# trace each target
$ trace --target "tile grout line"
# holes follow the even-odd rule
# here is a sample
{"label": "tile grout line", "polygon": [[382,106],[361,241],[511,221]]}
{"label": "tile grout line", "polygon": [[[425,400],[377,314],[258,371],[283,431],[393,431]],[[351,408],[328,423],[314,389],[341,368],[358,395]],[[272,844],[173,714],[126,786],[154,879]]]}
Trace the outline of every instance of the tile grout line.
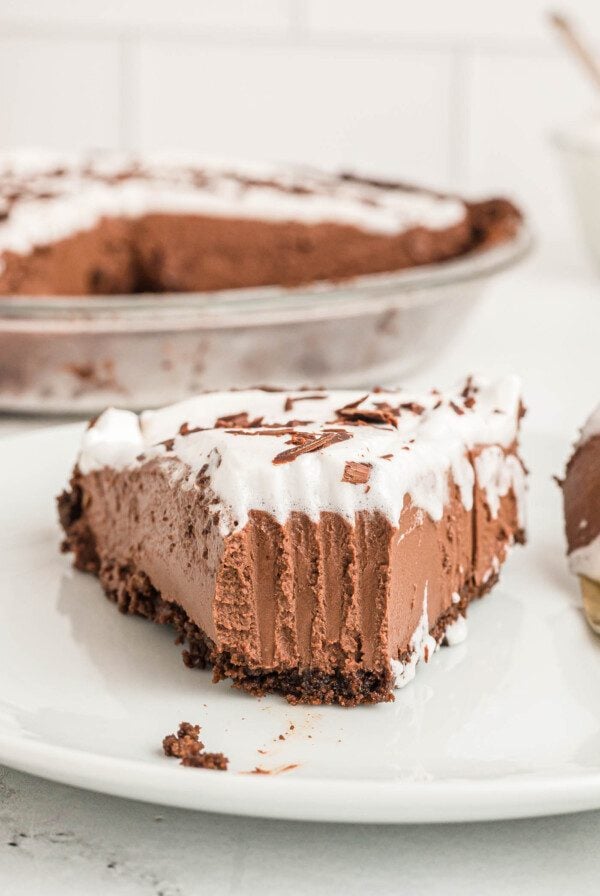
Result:
{"label": "tile grout line", "polygon": [[288,0],[289,4],[289,25],[290,35],[298,41],[306,42],[310,39],[309,34],[309,18],[307,0]]}
{"label": "tile grout line", "polygon": [[468,48],[461,44],[454,47],[452,55],[451,96],[451,112],[448,123],[449,137],[448,176],[453,188],[460,190],[464,188],[468,178],[469,157],[468,140],[469,106],[470,101],[469,80],[469,71],[471,59],[471,54]]}
{"label": "tile grout line", "polygon": [[[291,0],[288,28],[278,32],[251,28],[241,31],[216,26],[212,28],[193,25],[186,29],[172,26],[122,26],[57,23],[21,23],[0,16],[0,39],[48,39],[118,41],[126,38],[159,42],[177,42],[237,48],[259,47],[280,47],[284,49],[292,43],[305,48],[336,50],[370,50],[381,53],[398,51],[432,53],[454,52],[458,44],[455,37],[412,36],[373,34],[360,35],[343,31],[326,34],[311,30],[305,0]],[[550,46],[530,38],[500,41],[496,39],[470,38],[461,40],[460,46],[469,51],[478,51],[485,55],[494,56],[535,55],[541,58],[556,58],[563,55],[559,46]]]}
{"label": "tile grout line", "polygon": [[137,120],[137,105],[133,80],[134,76],[132,60],[132,37],[128,34],[121,34],[118,40],[118,87],[119,91],[118,100],[118,121],[119,149],[124,150],[132,150],[133,144],[132,124]]}

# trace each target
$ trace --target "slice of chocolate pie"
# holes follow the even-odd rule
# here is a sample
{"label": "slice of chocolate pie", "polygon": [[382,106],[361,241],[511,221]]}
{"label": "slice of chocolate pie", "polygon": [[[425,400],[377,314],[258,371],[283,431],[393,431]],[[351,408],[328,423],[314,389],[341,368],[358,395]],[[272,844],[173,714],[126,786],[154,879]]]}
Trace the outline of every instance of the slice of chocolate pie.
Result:
{"label": "slice of chocolate pie", "polygon": [[562,483],[566,533],[570,568],[580,579],[584,608],[590,626],[600,635],[600,404],[586,421],[572,455],[567,465],[565,477]]}
{"label": "slice of chocolate pie", "polygon": [[467,604],[492,588],[511,543],[524,541],[523,502],[526,476],[516,448],[522,407],[518,380],[510,377],[493,384],[472,376],[455,391],[415,394],[403,391],[281,392],[258,390],[208,394],[139,416],[127,411],[108,409],[86,430],[68,491],[59,498],[60,518],[66,533],[64,549],[73,552],[76,568],[96,574],[109,598],[123,611],[173,625],[185,646],[184,659],[189,666],[212,665],[215,679],[228,678],[252,694],[279,691],[292,702],[357,704],[392,699],[392,690],[413,678],[415,666],[445,640],[455,643],[462,635]]}
{"label": "slice of chocolate pie", "polygon": [[208,162],[162,155],[152,157],[102,153],[68,156],[20,152],[0,154],[0,295],[87,295],[211,291],[276,285],[284,287],[343,279],[449,261],[472,251],[512,241],[522,225],[521,212],[505,198],[492,198],[474,202],[424,189],[299,166]]}

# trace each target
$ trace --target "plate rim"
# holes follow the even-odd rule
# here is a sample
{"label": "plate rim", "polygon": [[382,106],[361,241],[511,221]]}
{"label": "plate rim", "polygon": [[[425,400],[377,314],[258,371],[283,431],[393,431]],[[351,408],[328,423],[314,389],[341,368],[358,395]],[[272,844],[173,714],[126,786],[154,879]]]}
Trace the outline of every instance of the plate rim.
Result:
{"label": "plate rim", "polygon": [[246,772],[225,773],[209,770],[190,779],[189,770],[176,765],[156,766],[153,762],[107,756],[83,750],[44,743],[0,732],[0,761],[11,768],[59,783],[122,798],[186,809],[253,817],[306,821],[365,823],[456,823],[536,817],[600,809],[600,772],[575,773],[571,775],[545,774],[531,776],[507,775],[475,780],[457,778],[430,782],[394,781],[362,778],[325,780],[315,777],[292,778],[285,775],[255,776]]}

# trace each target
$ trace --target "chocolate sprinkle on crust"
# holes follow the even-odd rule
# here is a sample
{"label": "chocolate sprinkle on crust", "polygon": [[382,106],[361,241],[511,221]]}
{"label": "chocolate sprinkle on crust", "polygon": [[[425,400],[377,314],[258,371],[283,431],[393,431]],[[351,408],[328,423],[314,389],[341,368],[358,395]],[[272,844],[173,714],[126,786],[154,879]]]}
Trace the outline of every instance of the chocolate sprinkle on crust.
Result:
{"label": "chocolate sprinkle on crust", "polygon": [[348,461],[345,465],[342,481],[354,484],[363,484],[367,483],[371,473],[372,465],[369,463]]}
{"label": "chocolate sprinkle on crust", "polygon": [[[276,465],[293,461],[302,454],[311,453],[329,447],[334,444],[352,438],[351,434],[340,430],[328,430],[321,436],[314,437],[314,434],[302,433],[293,433],[291,441],[299,440],[301,444],[297,444],[292,448],[279,454],[274,457],[272,463]],[[310,436],[308,441],[297,437]]]}

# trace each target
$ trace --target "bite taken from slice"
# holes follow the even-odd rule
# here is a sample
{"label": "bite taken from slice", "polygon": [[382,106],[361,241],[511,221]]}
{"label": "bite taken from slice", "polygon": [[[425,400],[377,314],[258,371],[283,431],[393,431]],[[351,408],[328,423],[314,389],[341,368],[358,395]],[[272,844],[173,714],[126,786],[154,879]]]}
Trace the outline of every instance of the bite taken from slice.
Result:
{"label": "bite taken from slice", "polygon": [[419,661],[428,659],[441,642],[456,643],[464,634],[464,618],[469,602],[492,589],[511,544],[524,541],[525,472],[516,448],[522,407],[518,380],[510,377],[494,383],[473,376],[449,392],[372,391],[237,391],[205,394],[160,410],[136,414],[111,408],[89,424],[68,489],[58,498],[65,550],[73,552],[76,568],[97,575],[108,597],[123,610],[175,627],[188,666],[212,666],[215,680],[226,678],[253,694],[280,692],[292,702],[353,704],[392,700],[393,689],[409,682]]}
{"label": "bite taken from slice", "polygon": [[564,479],[562,483],[569,565],[573,573],[579,576],[586,618],[593,630],[600,634],[600,404],[586,422],[571,457],[568,462]]}

